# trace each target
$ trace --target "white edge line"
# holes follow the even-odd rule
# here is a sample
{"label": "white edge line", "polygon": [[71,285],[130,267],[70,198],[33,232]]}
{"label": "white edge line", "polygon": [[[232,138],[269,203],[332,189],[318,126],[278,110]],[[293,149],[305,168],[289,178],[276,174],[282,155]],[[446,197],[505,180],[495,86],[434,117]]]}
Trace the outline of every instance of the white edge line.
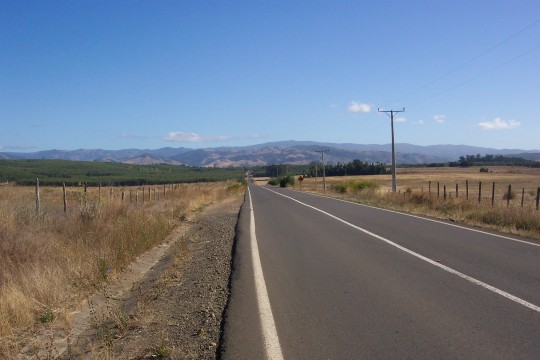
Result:
{"label": "white edge line", "polygon": [[297,192],[314,196],[343,202],[358,206],[365,207],[378,210],[397,214],[437,223],[470,231],[492,236],[533,246],[540,247],[540,243],[535,243],[533,242],[516,239],[508,236],[492,233],[485,231],[471,228],[456,224],[449,223],[444,221],[421,216],[398,211],[359,203],[348,200],[331,197],[330,196],[307,192],[301,192],[297,190],[290,190]]}
{"label": "white edge line", "polygon": [[264,343],[267,359],[272,360],[284,360],[273,316],[262,269],[256,236],[255,225],[255,220],[251,195],[250,191],[248,186],[248,191],[250,206],[250,237],[251,251],[254,273],[257,300],[262,329]]}
{"label": "white edge line", "polygon": [[320,212],[332,218],[382,241],[401,250],[426,262],[443,270],[460,277],[476,285],[480,286],[504,297],[530,309],[540,313],[540,307],[527,301],[488,284],[435,261],[424,256],[387,239],[383,237],[346,221],[336,216],[315,207],[311,205],[307,204],[288,196],[272,190],[265,188],[264,189],[294,201],[307,207]]}

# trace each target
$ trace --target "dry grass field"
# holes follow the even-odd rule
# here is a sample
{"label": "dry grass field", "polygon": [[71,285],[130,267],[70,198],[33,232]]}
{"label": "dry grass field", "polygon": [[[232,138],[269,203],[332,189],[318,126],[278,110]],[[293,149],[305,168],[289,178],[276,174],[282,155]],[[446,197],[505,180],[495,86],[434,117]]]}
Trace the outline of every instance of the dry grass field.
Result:
{"label": "dry grass field", "polygon": [[193,212],[210,203],[219,201],[234,193],[245,191],[241,184],[220,182],[183,185],[151,187],[142,188],[89,188],[86,194],[81,187],[67,189],[67,211],[64,212],[63,189],[49,187],[40,189],[40,210],[36,212],[36,190],[32,187],[0,186],[0,358],[13,358],[19,351],[19,339],[47,326],[69,326],[67,314],[75,309],[80,300],[100,288],[141,254],[162,242],[179,223],[188,219]]}
{"label": "dry grass field", "polygon": [[[540,169],[517,167],[492,167],[488,173],[480,172],[480,167],[460,168],[411,168],[397,169],[397,194],[391,194],[391,175],[343,177],[330,177],[326,179],[327,188],[326,195],[341,197],[371,205],[435,217],[540,239],[540,211],[536,211],[536,198],[540,182]],[[305,178],[301,186],[297,180],[294,187],[299,190],[323,193],[322,186],[322,178]],[[359,190],[358,184],[363,181],[370,185],[365,190]],[[510,203],[507,202],[508,185],[511,185]],[[478,203],[479,183],[482,183],[481,199]],[[492,207],[492,195],[493,183],[495,183],[494,201]],[[444,186],[446,186],[447,199],[444,199]],[[466,195],[466,182],[469,187],[467,200]],[[456,196],[456,183],[459,191]],[[523,207],[520,205],[523,197]]]}

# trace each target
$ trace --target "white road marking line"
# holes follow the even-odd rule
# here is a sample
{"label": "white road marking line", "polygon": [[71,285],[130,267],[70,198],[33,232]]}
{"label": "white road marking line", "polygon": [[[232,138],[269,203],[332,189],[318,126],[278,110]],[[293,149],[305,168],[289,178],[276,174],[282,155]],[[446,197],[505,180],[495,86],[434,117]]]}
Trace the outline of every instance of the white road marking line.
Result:
{"label": "white road marking line", "polygon": [[480,286],[504,297],[530,309],[540,313],[540,307],[527,301],[488,284],[481,281],[435,261],[428,258],[381,236],[355,225],[327,212],[293,198],[270,189],[264,188],[266,190],[294,201],[307,207],[313,209],[326,215],[349,226],[367,234],[401,250],[426,262],[443,270],[460,277],[476,285]]}
{"label": "white road marking line", "polygon": [[407,213],[389,209],[381,208],[373,206],[350,201],[348,200],[336,198],[319,194],[305,192],[301,192],[296,190],[290,190],[314,196],[343,202],[355,205],[369,208],[401,215],[437,223],[466,230],[504,239],[533,246],[540,247],[540,243],[533,243],[533,242],[516,239],[508,236],[497,234],[491,233],[486,231],[475,229],[470,228],[456,224],[449,223],[444,221]]}
{"label": "white road marking line", "polygon": [[265,282],[262,269],[258,247],[255,228],[255,221],[252,201],[250,191],[248,186],[248,191],[250,206],[250,236],[251,252],[254,272],[256,292],[260,319],[261,321],[263,336],[267,359],[272,360],[284,360],[278,337]]}

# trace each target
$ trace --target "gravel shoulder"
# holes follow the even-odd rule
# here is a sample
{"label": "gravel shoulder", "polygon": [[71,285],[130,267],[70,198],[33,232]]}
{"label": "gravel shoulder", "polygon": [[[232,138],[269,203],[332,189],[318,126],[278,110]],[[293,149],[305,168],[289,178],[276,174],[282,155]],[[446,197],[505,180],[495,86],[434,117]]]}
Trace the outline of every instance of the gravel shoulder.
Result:
{"label": "gravel shoulder", "polygon": [[127,317],[111,339],[102,339],[101,355],[114,359],[140,359],[161,357],[176,359],[215,359],[220,337],[222,317],[229,293],[229,278],[231,270],[231,259],[237,221],[240,208],[243,202],[243,196],[238,196],[207,207],[193,219],[190,229],[176,242],[168,256],[164,257],[152,270],[140,285],[132,290],[132,295],[123,303]]}

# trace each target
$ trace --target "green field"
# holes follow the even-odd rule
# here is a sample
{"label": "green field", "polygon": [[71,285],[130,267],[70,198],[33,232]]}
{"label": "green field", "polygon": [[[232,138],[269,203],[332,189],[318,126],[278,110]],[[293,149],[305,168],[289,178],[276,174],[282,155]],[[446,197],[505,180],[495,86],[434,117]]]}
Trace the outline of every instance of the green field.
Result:
{"label": "green field", "polygon": [[202,168],[162,164],[156,165],[133,165],[117,163],[91,162],[60,160],[0,160],[0,183],[15,183],[19,185],[33,185],[38,177],[42,185],[59,186],[64,183],[69,186],[73,186],[86,183],[90,186],[104,185],[129,186],[159,184],[205,182],[222,181],[232,179],[241,179],[245,171],[241,168]]}

